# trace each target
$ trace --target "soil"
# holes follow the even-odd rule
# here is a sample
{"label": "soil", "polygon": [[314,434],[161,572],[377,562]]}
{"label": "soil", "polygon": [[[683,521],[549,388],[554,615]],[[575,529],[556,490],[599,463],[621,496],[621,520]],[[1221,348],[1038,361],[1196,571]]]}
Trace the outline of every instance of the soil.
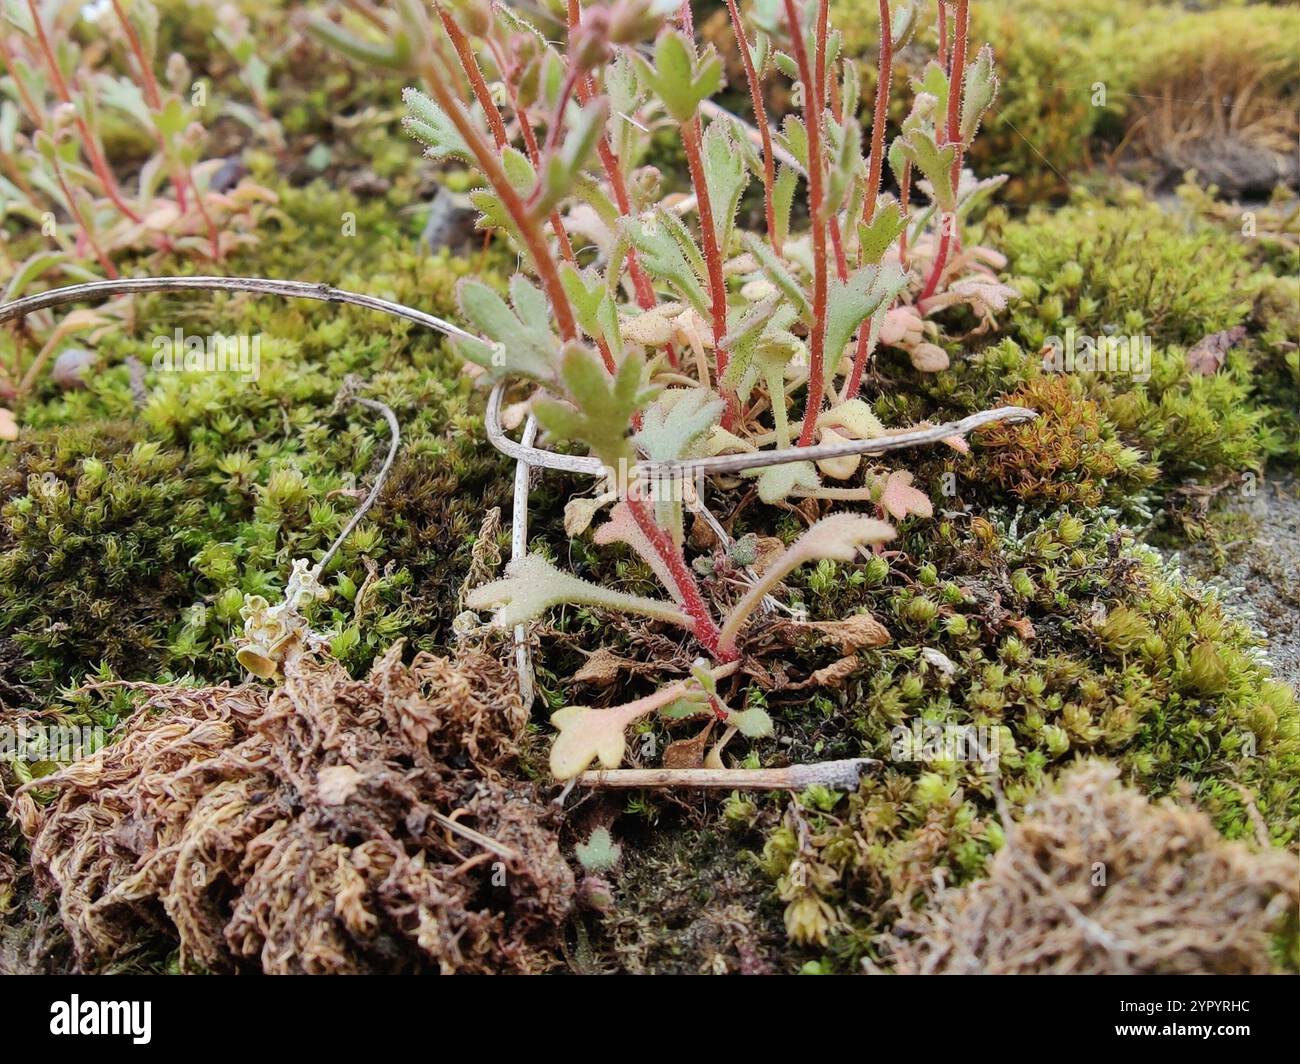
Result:
{"label": "soil", "polygon": [[1244,535],[1221,544],[1227,559],[1219,566],[1212,545],[1202,542],[1182,553],[1182,561],[1189,572],[1221,591],[1226,602],[1237,605],[1267,639],[1266,653],[1278,677],[1300,688],[1300,567],[1300,478],[1290,473],[1276,473],[1257,482],[1253,496],[1241,495],[1222,501],[1227,513],[1243,517]]}

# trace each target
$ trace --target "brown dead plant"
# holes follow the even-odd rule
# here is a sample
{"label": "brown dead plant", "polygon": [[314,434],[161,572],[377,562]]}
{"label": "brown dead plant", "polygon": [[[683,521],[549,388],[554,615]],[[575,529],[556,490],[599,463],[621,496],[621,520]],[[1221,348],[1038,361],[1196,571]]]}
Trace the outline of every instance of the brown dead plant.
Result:
{"label": "brown dead plant", "polygon": [[192,689],[155,685],[118,742],[38,783],[54,799],[42,807],[30,787],[17,792],[13,810],[27,837],[38,882],[58,894],[61,919],[70,933],[79,968],[94,970],[139,948],[151,936],[178,939],[183,969],[296,973],[440,971],[532,972],[550,968],[575,887],[572,873],[561,856],[550,809],[533,787],[507,775],[526,721],[510,674],[490,656],[474,652],[454,661],[421,653],[404,667],[399,643],[361,680],[352,680],[338,664],[303,655],[286,662],[283,685]]}
{"label": "brown dead plant", "polygon": [[1009,826],[1006,844],[995,856],[988,876],[958,889],[941,890],[928,910],[897,926],[888,942],[898,973],[1255,974],[1273,971],[1269,939],[1290,919],[1292,936],[1300,892],[1296,855],[1281,851],[1254,852],[1242,843],[1226,841],[1202,812],[1168,803],[1153,804],[1138,792],[1117,784],[1118,769],[1103,763],[1089,763],[1067,774],[1057,791],[1031,805],[1023,822]]}

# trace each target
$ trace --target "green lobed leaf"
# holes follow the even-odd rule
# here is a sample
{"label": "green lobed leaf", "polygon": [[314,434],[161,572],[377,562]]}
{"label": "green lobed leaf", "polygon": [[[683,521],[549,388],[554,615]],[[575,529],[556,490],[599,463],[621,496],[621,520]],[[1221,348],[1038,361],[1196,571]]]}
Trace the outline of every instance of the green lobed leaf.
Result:
{"label": "green lobed leaf", "polygon": [[402,123],[404,129],[417,140],[425,145],[427,155],[436,160],[454,159],[469,163],[473,161],[469,150],[459,132],[441,107],[417,89],[407,88],[401,94],[409,112]]}
{"label": "green lobed leaf", "polygon": [[494,377],[516,374],[545,382],[553,381],[561,349],[559,337],[552,329],[549,306],[543,294],[522,275],[515,275],[509,283],[514,310],[493,288],[472,278],[464,278],[457,287],[457,298],[462,316],[485,341],[457,339],[454,344],[459,353],[468,360],[487,369]]}
{"label": "green lobed leaf", "polygon": [[532,620],[555,605],[572,604],[602,607],[626,613],[642,615],[688,628],[690,620],[673,602],[632,595],[602,587],[560,570],[540,555],[531,554],[507,564],[505,577],[474,589],[465,596],[466,605],[472,610],[495,609],[494,624],[505,629]]}

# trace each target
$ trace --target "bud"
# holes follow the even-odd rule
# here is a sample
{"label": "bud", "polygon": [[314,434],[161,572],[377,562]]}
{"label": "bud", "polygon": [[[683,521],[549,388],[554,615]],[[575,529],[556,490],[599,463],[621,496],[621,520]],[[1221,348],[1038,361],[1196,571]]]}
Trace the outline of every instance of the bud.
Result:
{"label": "bud", "polygon": [[948,368],[950,363],[948,354],[938,345],[931,343],[920,343],[909,352],[913,367],[919,371],[928,373],[939,372]]}
{"label": "bud", "polygon": [[1188,676],[1193,689],[1202,695],[1211,696],[1221,693],[1227,686],[1228,679],[1227,672],[1221,657],[1211,643],[1199,643],[1193,649],[1190,656]]}
{"label": "bud", "polygon": [[1032,597],[1036,590],[1034,583],[1029,573],[1022,568],[1013,573],[1011,579],[1012,587],[1018,595],[1024,598]]}
{"label": "bud", "polygon": [[1061,521],[1057,530],[1057,538],[1064,544],[1071,546],[1079,542],[1083,535],[1085,530],[1084,524],[1078,517],[1066,516]]}
{"label": "bud", "polygon": [[609,38],[612,43],[631,45],[655,36],[662,22],[662,16],[654,9],[659,6],[652,0],[619,0],[609,10]]}
{"label": "bud", "polygon": [[455,15],[459,24],[471,35],[482,37],[488,34],[492,26],[492,6],[490,0],[459,0],[455,5]]}
{"label": "bud", "polygon": [[180,93],[184,87],[189,85],[191,81],[191,69],[188,62],[183,55],[178,52],[173,52],[167,59],[165,70],[165,79],[174,92]]}
{"label": "bud", "polygon": [[880,556],[874,556],[865,564],[864,571],[865,581],[868,587],[880,586],[888,576],[890,569],[888,561]]}
{"label": "bud", "polygon": [[588,8],[581,24],[569,39],[569,59],[580,71],[589,72],[606,62],[610,55],[610,13],[606,8]]}
{"label": "bud", "polygon": [[934,603],[923,597],[917,597],[910,600],[904,608],[903,614],[905,619],[915,625],[920,626],[928,625],[938,613],[938,608]]}
{"label": "bud", "polygon": [[632,200],[637,209],[642,209],[649,204],[656,203],[660,198],[662,182],[662,176],[659,170],[652,166],[642,166],[631,175],[630,188]]}

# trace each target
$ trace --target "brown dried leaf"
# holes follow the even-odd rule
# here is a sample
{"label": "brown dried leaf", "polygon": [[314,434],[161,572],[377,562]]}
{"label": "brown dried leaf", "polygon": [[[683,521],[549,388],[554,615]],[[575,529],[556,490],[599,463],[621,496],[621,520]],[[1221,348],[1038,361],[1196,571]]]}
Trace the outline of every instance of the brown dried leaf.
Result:
{"label": "brown dried leaf", "polygon": [[760,576],[769,568],[772,562],[784,554],[786,547],[782,540],[777,537],[766,536],[758,538],[755,544],[755,560],[750,567],[754,573]]}
{"label": "brown dried leaf", "polygon": [[837,687],[842,685],[847,679],[861,664],[861,660],[855,655],[844,657],[829,665],[814,672],[808,679],[792,685],[786,689],[793,690],[804,689],[812,687]]}
{"label": "brown dried leaf", "polygon": [[664,751],[663,766],[670,769],[696,769],[703,765],[706,750],[714,722],[711,718],[700,733],[691,739],[679,740],[670,743]]}
{"label": "brown dried leaf", "polygon": [[1190,370],[1204,376],[1212,376],[1223,366],[1228,351],[1245,336],[1247,329],[1243,326],[1237,326],[1226,330],[1206,336],[1191,347],[1186,353],[1186,364]]}
{"label": "brown dried leaf", "polygon": [[623,671],[634,673],[641,671],[641,663],[624,658],[605,648],[600,648],[591,654],[583,665],[571,678],[574,682],[602,686],[607,686],[615,682]]}
{"label": "brown dried leaf", "polygon": [[806,633],[815,633],[825,641],[838,642],[842,655],[849,655],[858,650],[884,645],[892,639],[888,629],[867,611],[838,621],[816,622],[784,621],[777,626],[777,634],[788,643]]}
{"label": "brown dried leaf", "polygon": [[1022,640],[1031,641],[1036,638],[1036,631],[1030,619],[1026,617],[1019,618],[1009,618],[1004,622],[1006,627],[1013,629]]}

